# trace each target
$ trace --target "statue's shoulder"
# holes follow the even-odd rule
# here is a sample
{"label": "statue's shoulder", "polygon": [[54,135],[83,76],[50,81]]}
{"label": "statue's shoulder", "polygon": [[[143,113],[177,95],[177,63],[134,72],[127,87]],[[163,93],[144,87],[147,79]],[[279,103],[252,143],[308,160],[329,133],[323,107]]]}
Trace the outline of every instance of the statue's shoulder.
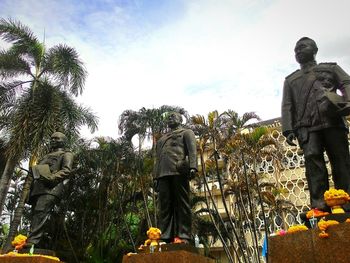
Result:
{"label": "statue's shoulder", "polygon": [[54,155],[59,156],[68,156],[73,155],[72,151],[68,149],[63,149],[65,150],[60,150],[53,153]]}
{"label": "statue's shoulder", "polygon": [[173,131],[173,134],[180,134],[184,133],[187,129],[182,127],[180,128],[176,129],[178,130]]}
{"label": "statue's shoulder", "polygon": [[337,65],[337,63],[335,62],[324,62],[320,63],[316,66],[329,66],[329,67]]}
{"label": "statue's shoulder", "polygon": [[333,73],[335,70],[336,65],[337,67],[337,63],[333,62],[325,62],[317,64],[314,68],[314,72],[318,73],[322,72],[326,72]]}
{"label": "statue's shoulder", "polygon": [[333,62],[323,62],[321,63],[320,63],[315,66],[315,70],[325,70],[334,68],[335,65],[336,67],[337,63]]}
{"label": "statue's shoulder", "polygon": [[298,69],[296,70],[287,76],[286,77],[285,79],[289,81],[293,80],[300,77],[302,74],[300,69]]}

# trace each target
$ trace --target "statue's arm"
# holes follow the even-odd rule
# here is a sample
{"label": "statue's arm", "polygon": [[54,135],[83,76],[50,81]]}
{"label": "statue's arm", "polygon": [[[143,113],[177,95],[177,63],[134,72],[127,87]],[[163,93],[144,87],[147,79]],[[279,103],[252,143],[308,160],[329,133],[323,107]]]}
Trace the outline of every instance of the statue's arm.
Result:
{"label": "statue's arm", "polygon": [[196,140],[194,132],[191,130],[186,130],[184,134],[184,140],[188,151],[188,155],[189,163],[190,170],[194,170],[197,171],[197,153]]}
{"label": "statue's arm", "polygon": [[284,83],[283,90],[282,102],[281,113],[281,117],[282,131],[284,136],[289,136],[287,135],[294,132],[293,125],[293,116],[294,110],[292,98],[292,94],[290,85],[288,81],[288,79],[286,79]]}
{"label": "statue's arm", "polygon": [[350,76],[338,65],[334,65],[333,71],[336,78],[336,79],[340,85],[340,90],[343,94],[344,98],[348,101],[350,101]]}
{"label": "statue's arm", "polygon": [[71,152],[67,152],[63,154],[62,158],[62,162],[61,169],[54,173],[53,172],[53,177],[56,179],[63,179],[67,178],[70,174],[72,170],[73,162],[73,155]]}

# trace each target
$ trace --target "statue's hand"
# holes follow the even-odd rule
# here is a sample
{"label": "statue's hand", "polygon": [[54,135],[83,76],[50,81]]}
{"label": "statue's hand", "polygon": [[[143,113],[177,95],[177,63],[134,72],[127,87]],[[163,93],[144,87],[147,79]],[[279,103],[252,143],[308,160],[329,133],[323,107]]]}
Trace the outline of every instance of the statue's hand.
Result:
{"label": "statue's hand", "polygon": [[190,168],[189,176],[189,180],[190,180],[194,179],[197,172],[197,170],[192,168]]}
{"label": "statue's hand", "polygon": [[155,192],[159,192],[159,184],[158,180],[154,179],[153,182],[153,188]]}
{"label": "statue's hand", "polygon": [[54,187],[62,181],[62,177],[60,175],[52,174],[52,178],[48,179],[49,178],[41,177],[40,179],[45,185],[46,186],[50,188],[53,188]]}
{"label": "statue's hand", "polygon": [[294,133],[295,132],[290,132],[286,137],[286,142],[291,146],[298,146],[293,142],[296,138],[296,137]]}

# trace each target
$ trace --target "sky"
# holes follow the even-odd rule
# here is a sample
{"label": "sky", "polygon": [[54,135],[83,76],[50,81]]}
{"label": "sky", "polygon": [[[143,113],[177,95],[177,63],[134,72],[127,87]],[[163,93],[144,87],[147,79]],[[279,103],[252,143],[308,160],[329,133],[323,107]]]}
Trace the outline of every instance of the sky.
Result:
{"label": "sky", "polygon": [[254,111],[264,120],[279,117],[283,84],[284,78],[299,67],[295,61],[293,49],[297,40],[304,36],[312,37],[317,43],[319,48],[317,62],[336,62],[350,74],[350,24],[349,19],[350,1],[344,0],[147,0],[0,0],[0,17],[16,19],[29,26],[39,39],[45,39],[47,48],[63,42],[77,50],[89,73],[83,94],[76,99],[85,106],[89,107],[99,118],[99,130],[91,135],[87,129],[82,130],[83,137],[103,136],[118,137],[118,119],[123,110],[138,110],[143,107],[154,108],[164,105],[174,105],[183,107],[192,115],[196,114],[207,115],[210,111],[217,110],[221,113],[229,108],[241,114]]}

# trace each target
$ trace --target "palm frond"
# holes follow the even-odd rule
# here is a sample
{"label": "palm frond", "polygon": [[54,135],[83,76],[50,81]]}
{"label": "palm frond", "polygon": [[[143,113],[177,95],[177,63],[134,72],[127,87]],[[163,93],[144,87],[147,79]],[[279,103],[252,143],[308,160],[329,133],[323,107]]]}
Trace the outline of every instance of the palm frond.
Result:
{"label": "palm frond", "polygon": [[[15,99],[15,91],[14,87],[17,87],[17,82],[12,82],[10,83],[6,83],[0,84],[0,109],[5,109],[14,103]],[[7,105],[6,106],[6,107],[3,106]]]}
{"label": "palm frond", "polygon": [[97,127],[97,120],[93,113],[88,109],[76,104],[72,98],[65,92],[52,85],[48,80],[44,79],[43,81],[39,82],[35,90],[32,88],[24,92],[20,99],[17,100],[10,128],[11,136],[11,141],[9,149],[11,155],[13,156],[34,150],[39,151],[51,134],[56,131],[62,131],[69,138],[76,138],[79,133],[79,128],[83,125],[88,125],[93,132]]}
{"label": "palm frond", "polygon": [[60,116],[62,124],[66,124],[64,125],[64,129],[71,132],[74,131],[74,134],[79,134],[79,129],[85,125],[89,128],[92,133],[96,131],[98,127],[98,118],[90,109],[77,104],[65,91],[59,91],[61,98],[61,111]]}
{"label": "palm frond", "polygon": [[118,122],[118,126],[119,132],[120,133],[124,135],[126,139],[130,141],[134,135],[141,132],[140,121],[140,114],[137,112],[133,110],[127,110],[123,111],[119,118]]}
{"label": "palm frond", "polygon": [[247,124],[247,122],[254,119],[259,121],[262,119],[254,112],[246,112],[248,113],[244,113],[241,119],[242,119],[242,123],[245,124]]}
{"label": "palm frond", "polygon": [[11,50],[6,51],[1,49],[0,54],[0,76],[3,78],[11,78],[16,77],[22,75],[26,75],[31,74],[30,67],[26,60],[21,57],[18,53],[14,52]]}
{"label": "palm frond", "polygon": [[56,46],[49,49],[45,57],[43,64],[43,74],[51,74],[57,82],[57,84],[62,86],[76,96],[82,93],[85,82],[87,76],[87,72],[82,61],[79,59],[79,55],[75,49],[65,45],[61,44]]}
{"label": "palm frond", "polygon": [[18,45],[30,45],[28,46],[34,45],[39,42],[38,40],[33,34],[29,27],[25,26],[21,22],[11,19],[5,20],[7,19],[2,18],[1,20],[0,18],[0,37],[4,40],[11,43]]}
{"label": "palm frond", "polygon": [[206,124],[205,117],[202,115],[196,114],[198,115],[191,116],[191,120],[194,125],[204,125]]}

